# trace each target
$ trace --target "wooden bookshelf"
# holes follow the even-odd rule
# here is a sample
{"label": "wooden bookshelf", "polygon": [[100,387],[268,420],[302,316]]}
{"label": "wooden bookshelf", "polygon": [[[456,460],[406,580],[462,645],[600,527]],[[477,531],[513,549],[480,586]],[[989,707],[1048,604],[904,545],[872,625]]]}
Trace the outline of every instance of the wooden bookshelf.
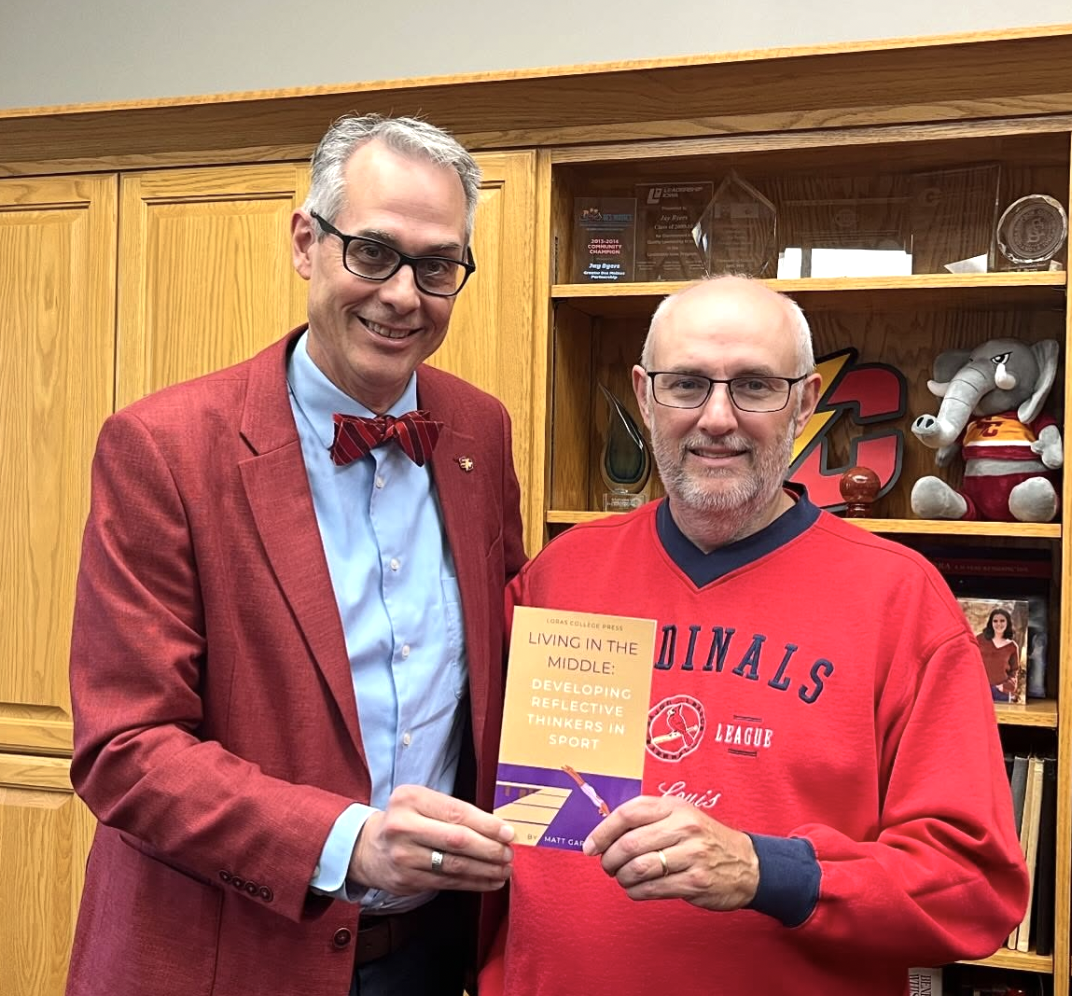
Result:
{"label": "wooden bookshelf", "polygon": [[[54,338],[13,335],[16,368],[54,370],[55,355],[77,356],[82,367],[48,408],[73,443],[40,466],[36,479],[61,481],[63,537],[14,527],[0,558],[42,566],[6,579],[5,596],[30,627],[0,674],[0,746],[18,759],[18,791],[0,809],[0,837],[12,843],[10,866],[32,869],[0,903],[46,911],[48,930],[20,921],[8,949],[0,943],[0,992],[19,992],[32,977],[36,996],[60,996],[90,824],[60,776],[71,746],[64,640],[92,438],[117,396],[120,370],[143,331],[116,314],[116,305],[160,310],[164,288],[147,280],[137,219],[156,204],[187,205],[191,226],[206,203],[245,219],[263,239],[236,238],[226,248],[259,242],[235,272],[257,274],[284,260],[267,293],[242,291],[248,300],[216,302],[211,336],[161,336],[157,359],[168,372],[195,373],[190,364],[230,362],[223,343],[251,352],[242,321],[249,301],[273,297],[273,317],[258,334],[276,337],[276,312],[296,324],[305,312],[285,264],[285,218],[304,195],[304,164],[328,122],[352,110],[426,116],[481,153],[488,182],[481,204],[493,221],[477,229],[479,267],[438,359],[505,398],[512,414],[530,554],[557,531],[604,516],[596,467],[604,414],[596,383],[630,400],[628,376],[655,304],[682,284],[633,282],[607,286],[573,282],[572,198],[587,191],[616,196],[642,180],[724,176],[730,168],[762,185],[841,175],[860,178],[997,163],[1002,204],[1026,193],[1046,192],[1068,206],[1072,179],[1072,30],[1071,26],[610,64],[83,106],[0,111],[0,203],[17,223],[52,211],[50,246],[70,243],[81,253],[53,269],[67,276],[38,292],[37,247],[20,241],[8,282],[14,316],[39,316]],[[907,543],[939,539],[975,547],[1043,547],[1053,558],[1051,663],[1057,683],[1055,698],[994,709],[1005,736],[1057,740],[1058,776],[1055,950],[1051,958],[1002,950],[980,965],[1052,974],[1054,996],[1069,996],[1072,857],[1072,669],[1063,662],[1072,644],[1072,540],[1062,522],[1072,504],[1072,474],[1065,474],[1060,521],[1043,525],[920,521],[910,513],[910,482],[934,470],[933,456],[907,437],[908,414],[929,409],[928,364],[939,349],[978,342],[989,332],[1059,340],[1065,359],[1053,394],[1071,462],[1072,322],[1067,301],[1067,247],[1055,272],[915,273],[905,276],[772,279],[769,285],[797,299],[812,322],[818,356],[851,344],[865,361],[886,363],[905,374],[909,394],[901,480],[858,527]],[[206,238],[190,237],[185,263],[167,273],[181,306],[193,308]],[[73,294],[90,284],[98,293],[91,309]],[[12,477],[9,506],[22,509],[25,497]]]}

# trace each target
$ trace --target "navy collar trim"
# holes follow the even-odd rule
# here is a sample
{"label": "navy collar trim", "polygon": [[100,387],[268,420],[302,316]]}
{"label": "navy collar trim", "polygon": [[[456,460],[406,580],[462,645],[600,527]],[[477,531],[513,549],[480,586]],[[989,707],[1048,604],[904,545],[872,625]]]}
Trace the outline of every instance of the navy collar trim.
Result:
{"label": "navy collar trim", "polygon": [[674,562],[689,578],[697,588],[701,588],[729,573],[763,557],[797,537],[817,521],[821,510],[810,502],[805,489],[798,485],[785,484],[785,488],[797,499],[792,507],[758,532],[706,554],[697,548],[681,531],[671,514],[668,499],[663,499],[656,511],[656,528],[663,547]]}

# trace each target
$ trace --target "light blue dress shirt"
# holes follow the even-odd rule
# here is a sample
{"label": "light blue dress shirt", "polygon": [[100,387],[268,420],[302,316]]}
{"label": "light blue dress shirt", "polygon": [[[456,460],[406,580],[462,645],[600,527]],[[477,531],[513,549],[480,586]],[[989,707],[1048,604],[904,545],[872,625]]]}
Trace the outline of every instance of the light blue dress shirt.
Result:
{"label": "light blue dress shirt", "polygon": [[[467,704],[468,675],[458,583],[429,466],[417,467],[393,441],[376,448],[370,455],[339,468],[327,454],[334,435],[333,413],[374,415],[332,384],[309,357],[306,332],[298,341],[287,364],[290,395],[319,528],[346,641],[363,742],[371,776],[371,805],[353,804],[337,820],[325,844],[311,888],[362,904],[364,910],[393,913],[423,904],[432,894],[396,897],[379,890],[349,891],[345,879],[352,850],[365,821],[376,810],[384,809],[395,786],[406,784],[422,785],[449,794],[453,791]],[[389,414],[399,415],[417,408],[416,372]]]}

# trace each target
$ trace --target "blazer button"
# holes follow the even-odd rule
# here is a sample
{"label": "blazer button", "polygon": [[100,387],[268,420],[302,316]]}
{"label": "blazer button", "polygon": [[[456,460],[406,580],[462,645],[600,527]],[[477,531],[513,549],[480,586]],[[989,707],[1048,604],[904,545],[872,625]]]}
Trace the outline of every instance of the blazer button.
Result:
{"label": "blazer button", "polygon": [[240,890],[244,888],[246,884],[245,880],[234,875],[231,880],[232,886]]}
{"label": "blazer button", "polygon": [[258,896],[259,888],[257,884],[252,882],[248,882],[245,887],[248,894],[252,896]]}
{"label": "blazer button", "polygon": [[339,928],[335,933],[333,937],[333,945],[339,949],[347,947],[350,943],[352,939],[352,933],[349,929],[343,928]]}
{"label": "blazer button", "polygon": [[226,870],[222,870],[218,873],[220,879],[225,883],[229,883],[232,877],[230,873]]}
{"label": "blazer button", "polygon": [[261,886],[258,891],[259,896],[264,900],[269,903],[273,901],[274,895],[271,889],[265,886]]}

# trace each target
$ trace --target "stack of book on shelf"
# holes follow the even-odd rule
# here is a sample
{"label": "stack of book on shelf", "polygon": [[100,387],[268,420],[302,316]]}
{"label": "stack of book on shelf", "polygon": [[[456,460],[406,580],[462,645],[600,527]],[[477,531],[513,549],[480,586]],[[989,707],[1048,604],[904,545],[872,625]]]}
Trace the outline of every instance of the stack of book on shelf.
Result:
{"label": "stack of book on shelf", "polygon": [[1056,760],[1053,756],[1006,755],[1006,769],[1009,774],[1014,814],[1025,859],[1031,879],[1031,896],[1025,916],[1019,926],[1011,933],[1007,943],[1008,948],[1025,953],[1032,950],[1039,955],[1053,954],[1054,929],[1056,830]]}

